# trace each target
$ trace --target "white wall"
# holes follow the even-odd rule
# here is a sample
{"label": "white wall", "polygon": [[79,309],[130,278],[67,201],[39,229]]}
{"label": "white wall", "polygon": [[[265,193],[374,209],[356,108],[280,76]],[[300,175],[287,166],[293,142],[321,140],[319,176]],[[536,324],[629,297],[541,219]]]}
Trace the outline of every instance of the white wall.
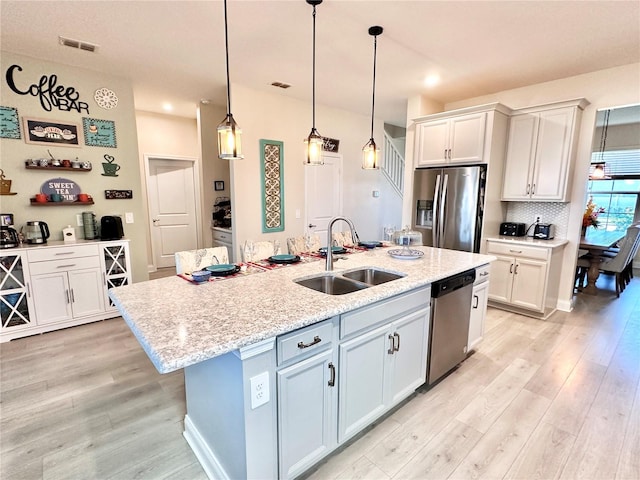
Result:
{"label": "white wall", "polygon": [[[566,237],[569,242],[564,252],[558,305],[561,310],[570,310],[572,302],[575,266],[580,234],[581,219],[584,209],[591,150],[596,111],[610,107],[640,103],[640,63],[637,63],[558,80],[469,99],[445,105],[445,110],[449,110],[494,102],[500,102],[512,108],[518,108],[583,97],[591,103],[584,111],[580,128],[569,213]],[[414,99],[412,104],[416,105],[420,101]],[[424,114],[433,112],[425,111]]]}
{"label": "white wall", "polygon": [[[148,212],[147,189],[145,171],[145,155],[176,157],[183,157],[198,158],[196,169],[200,170],[201,166],[197,124],[196,120],[188,118],[142,111],[136,111],[136,118],[138,142],[138,154],[142,188],[145,193],[141,201],[146,212]],[[147,222],[146,229],[147,235],[146,239],[148,256],[147,261],[151,271],[155,268],[151,245],[151,222]],[[201,217],[200,224],[206,226],[200,230],[208,232],[209,223],[203,223],[207,220]]]}
{"label": "white wall", "polygon": [[[308,136],[311,127],[311,105],[279,94],[266,94],[233,84],[232,88],[234,117],[242,129],[244,160],[231,162],[232,204],[234,215],[234,235],[237,248],[247,239],[260,240],[278,240],[285,247],[287,238],[304,234],[304,168],[312,168],[303,166],[304,150],[303,140]],[[316,105],[316,129],[324,136],[340,140],[339,153],[343,156],[344,174],[344,189],[343,214],[353,220],[361,239],[381,238],[383,221],[390,198],[383,190],[382,186],[385,181],[380,171],[361,170],[361,149],[370,137],[370,117],[332,108]],[[277,140],[284,142],[285,232],[262,234],[259,139]],[[382,143],[383,133],[383,122],[376,119],[374,135],[376,141]],[[371,192],[375,189],[381,191],[380,197],[374,199]],[[295,219],[295,210],[300,210],[301,218]],[[399,206],[397,216],[399,222],[400,214]]]}

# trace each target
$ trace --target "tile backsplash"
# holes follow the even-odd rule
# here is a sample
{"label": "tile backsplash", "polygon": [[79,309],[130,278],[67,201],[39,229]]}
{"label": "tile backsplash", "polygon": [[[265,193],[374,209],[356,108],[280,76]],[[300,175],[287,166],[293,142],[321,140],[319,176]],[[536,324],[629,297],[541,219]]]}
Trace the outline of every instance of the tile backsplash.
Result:
{"label": "tile backsplash", "polygon": [[[535,221],[535,217],[539,214],[541,223],[550,223],[555,225],[555,238],[566,239],[568,228],[570,207],[570,203],[548,202],[507,202],[507,208],[506,221],[526,223],[527,228]],[[533,235],[533,228],[529,231],[529,235]]]}

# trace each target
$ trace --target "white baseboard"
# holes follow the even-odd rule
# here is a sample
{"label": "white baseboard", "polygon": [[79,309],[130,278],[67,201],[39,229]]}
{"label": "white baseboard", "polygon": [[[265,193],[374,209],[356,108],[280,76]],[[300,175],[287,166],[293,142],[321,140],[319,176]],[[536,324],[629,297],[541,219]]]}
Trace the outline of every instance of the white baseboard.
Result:
{"label": "white baseboard", "polygon": [[573,309],[574,303],[573,299],[568,301],[566,300],[558,300],[557,305],[557,310],[563,311],[566,312],[571,312]]}
{"label": "white baseboard", "polygon": [[157,271],[157,270],[156,266],[152,264],[148,264],[148,273],[153,273]]}
{"label": "white baseboard", "polygon": [[214,480],[225,480],[230,478],[202,437],[195,426],[191,421],[188,415],[185,415],[184,425],[185,429],[183,435],[187,441],[209,479]]}

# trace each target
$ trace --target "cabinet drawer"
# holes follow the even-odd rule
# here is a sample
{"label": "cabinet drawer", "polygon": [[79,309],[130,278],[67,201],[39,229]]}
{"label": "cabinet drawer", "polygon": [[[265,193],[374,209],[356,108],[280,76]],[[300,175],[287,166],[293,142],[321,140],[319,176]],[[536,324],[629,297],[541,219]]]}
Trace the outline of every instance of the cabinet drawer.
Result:
{"label": "cabinet drawer", "polygon": [[326,349],[330,347],[332,343],[333,333],[333,320],[327,320],[290,333],[277,338],[277,343],[276,343],[278,366],[292,359],[302,358]]}
{"label": "cabinet drawer", "polygon": [[489,278],[490,272],[490,264],[487,264],[476,268],[476,278],[474,284],[475,285],[486,282]]}
{"label": "cabinet drawer", "polygon": [[524,257],[542,260],[547,260],[549,255],[550,250],[548,248],[540,247],[540,248],[515,244],[508,244],[488,241],[487,246],[487,253],[519,257]]}
{"label": "cabinet drawer", "polygon": [[342,339],[355,333],[374,327],[384,321],[390,321],[400,315],[420,308],[424,308],[430,306],[430,286],[407,293],[399,295],[372,305],[368,306],[346,313],[341,316],[340,329],[340,338]]}
{"label": "cabinet drawer", "polygon": [[27,250],[27,254],[29,262],[38,262],[63,259],[94,256],[99,257],[99,245],[94,244],[92,245],[79,245],[59,247],[39,247]]}
{"label": "cabinet drawer", "polygon": [[213,229],[215,230],[212,230],[212,236],[213,240],[217,240],[221,242],[230,243],[232,242],[232,234],[229,230],[229,232],[225,232],[218,230]]}
{"label": "cabinet drawer", "polygon": [[100,268],[100,259],[96,256],[89,256],[91,257],[69,258],[51,261],[30,263],[29,267],[31,275],[47,274],[52,273],[93,268]]}

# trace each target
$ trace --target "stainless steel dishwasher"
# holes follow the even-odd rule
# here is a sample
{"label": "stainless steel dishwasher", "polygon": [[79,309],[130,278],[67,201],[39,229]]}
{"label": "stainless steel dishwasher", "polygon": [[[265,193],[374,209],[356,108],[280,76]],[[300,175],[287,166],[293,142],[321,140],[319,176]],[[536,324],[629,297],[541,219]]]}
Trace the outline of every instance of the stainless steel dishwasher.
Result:
{"label": "stainless steel dishwasher", "polygon": [[433,283],[431,290],[432,299],[428,365],[427,372],[427,384],[431,385],[442,377],[462,361],[466,356],[473,285],[475,278],[475,269],[464,272]]}

